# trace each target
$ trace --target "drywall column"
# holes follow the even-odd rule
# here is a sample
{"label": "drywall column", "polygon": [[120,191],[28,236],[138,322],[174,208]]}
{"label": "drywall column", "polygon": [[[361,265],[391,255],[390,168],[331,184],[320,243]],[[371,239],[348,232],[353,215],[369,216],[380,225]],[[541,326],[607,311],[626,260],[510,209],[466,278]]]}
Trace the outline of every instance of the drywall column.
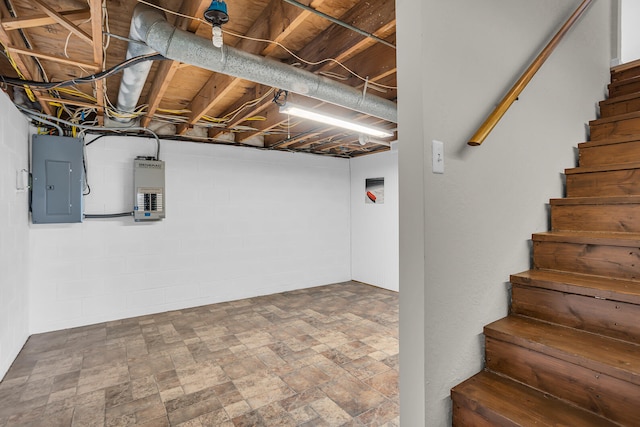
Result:
{"label": "drywall column", "polygon": [[397,25],[398,105],[399,129],[398,137],[399,215],[399,245],[400,357],[400,404],[402,425],[417,427],[425,426],[425,384],[425,276],[424,181],[423,144],[424,130],[421,126],[425,107],[423,89],[424,83],[427,78],[425,65],[423,24],[426,20],[423,15],[426,9],[422,1],[396,0]]}
{"label": "drywall column", "polygon": [[[594,104],[603,98],[611,58],[612,2],[595,2],[576,27],[572,30],[481,147],[468,147],[465,143],[508,88],[578,5],[580,1],[469,0],[409,2],[397,1],[399,86],[400,266],[400,311],[401,417],[403,425],[436,427],[451,425],[450,388],[483,368],[483,325],[507,315],[509,300],[509,275],[529,268],[531,233],[547,230],[547,200],[563,195],[562,170],[575,165],[574,147],[585,139],[585,122],[595,118]],[[431,140],[445,141],[445,174],[431,173]]]}
{"label": "drywall column", "polygon": [[[28,321],[28,252],[29,246],[28,223],[28,192],[16,190],[17,177],[22,169],[28,169],[28,123],[25,117],[14,107],[6,94],[0,90],[0,269],[0,379],[4,376],[29,336]],[[21,186],[27,182],[19,182]]]}
{"label": "drywall column", "polygon": [[[399,291],[398,270],[398,188],[397,143],[393,143],[394,147],[391,151],[354,158],[350,160],[351,182],[351,273],[354,280],[395,291]],[[366,179],[384,178],[383,192],[374,202],[366,197]]]}

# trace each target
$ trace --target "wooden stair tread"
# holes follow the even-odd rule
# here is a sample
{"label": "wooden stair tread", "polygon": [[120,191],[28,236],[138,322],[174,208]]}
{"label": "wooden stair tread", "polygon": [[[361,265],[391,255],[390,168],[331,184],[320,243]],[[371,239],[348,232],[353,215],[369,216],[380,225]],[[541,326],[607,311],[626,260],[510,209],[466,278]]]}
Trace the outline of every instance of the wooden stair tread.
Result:
{"label": "wooden stair tread", "polygon": [[583,166],[572,168],[565,169],[565,175],[591,173],[602,172],[637,169],[640,169],[640,162],[634,162],[632,163],[625,163],[608,165],[588,166]]}
{"label": "wooden stair tread", "polygon": [[617,73],[638,67],[640,67],[640,59],[617,65],[610,68],[610,72],[612,75]]}
{"label": "wooden stair tread", "polygon": [[573,273],[547,270],[530,270],[516,274],[510,276],[510,283],[519,285],[532,286],[567,293],[583,295],[601,299],[630,303],[635,304],[640,304],[640,282],[636,281]]}
{"label": "wooden stair tread", "polygon": [[626,113],[598,119],[589,121],[589,126],[595,126],[615,122],[626,120],[640,119],[640,112],[633,112],[629,113]]}
{"label": "wooden stair tread", "polygon": [[568,197],[564,198],[550,199],[550,204],[553,206],[582,205],[606,205],[629,204],[636,204],[640,203],[640,196],[636,195],[630,195],[628,196],[612,196],[582,197]]}
{"label": "wooden stair tread", "polygon": [[640,233],[614,232],[599,232],[577,231],[552,231],[548,232],[533,233],[532,238],[535,241],[558,242],[580,244],[593,244],[628,247],[640,247]]}
{"label": "wooden stair tread", "polygon": [[611,97],[602,101],[599,102],[600,105],[609,105],[614,104],[619,102],[623,102],[631,100],[638,98],[640,98],[640,92],[634,92],[628,94]]}
{"label": "wooden stair tread", "polygon": [[635,384],[640,386],[640,346],[628,342],[606,337],[592,333],[516,315],[511,315],[485,326],[484,331],[485,336],[517,345],[597,372]]}
{"label": "wooden stair tread", "polygon": [[578,144],[578,148],[590,148],[602,146],[613,145],[632,142],[640,141],[640,135],[626,135],[599,140],[582,142]]}
{"label": "wooden stair tread", "polygon": [[511,426],[530,426],[534,425],[549,426],[613,427],[619,425],[599,416],[517,382],[488,371],[483,371],[451,389],[453,399],[471,408],[494,425]]}

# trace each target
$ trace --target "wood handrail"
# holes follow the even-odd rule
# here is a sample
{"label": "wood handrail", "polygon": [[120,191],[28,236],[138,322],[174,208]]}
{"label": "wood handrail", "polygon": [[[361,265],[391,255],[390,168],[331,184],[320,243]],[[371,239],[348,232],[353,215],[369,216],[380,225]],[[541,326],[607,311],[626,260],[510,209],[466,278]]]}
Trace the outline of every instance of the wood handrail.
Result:
{"label": "wood handrail", "polygon": [[594,0],[584,0],[536,58],[500,102],[498,105],[479,128],[469,141],[467,145],[476,146],[481,145],[509,108],[549,57],[569,30],[579,19],[593,1]]}

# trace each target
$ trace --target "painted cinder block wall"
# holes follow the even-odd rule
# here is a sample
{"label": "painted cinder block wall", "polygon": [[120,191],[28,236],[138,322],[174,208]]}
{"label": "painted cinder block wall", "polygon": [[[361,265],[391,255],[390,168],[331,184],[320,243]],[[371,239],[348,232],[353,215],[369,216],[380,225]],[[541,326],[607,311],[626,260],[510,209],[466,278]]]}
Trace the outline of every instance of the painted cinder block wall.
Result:
{"label": "painted cinder block wall", "polygon": [[[166,218],[161,222],[137,223],[131,218],[87,220],[80,224],[30,225],[30,332],[35,333],[181,308],[262,295],[350,280],[350,191],[349,160],[335,158],[171,141],[161,141],[161,159],[166,161]],[[103,137],[87,147],[88,178],[92,193],[85,198],[85,213],[110,213],[131,211],[133,203],[133,159],[139,155],[155,155],[155,141],[146,137]]]}
{"label": "painted cinder block wall", "polygon": [[6,94],[0,90],[0,379],[8,369],[29,335],[28,270],[29,237],[28,231],[28,192],[16,189],[26,183],[16,178],[16,173],[28,168],[28,151],[25,143],[28,139],[29,127],[27,119],[15,108]]}

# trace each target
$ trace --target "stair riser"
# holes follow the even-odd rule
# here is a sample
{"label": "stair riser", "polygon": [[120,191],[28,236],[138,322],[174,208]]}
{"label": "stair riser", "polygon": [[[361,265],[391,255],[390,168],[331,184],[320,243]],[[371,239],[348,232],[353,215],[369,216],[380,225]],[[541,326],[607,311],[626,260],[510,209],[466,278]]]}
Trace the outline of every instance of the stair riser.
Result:
{"label": "stair riser", "polygon": [[636,169],[628,169],[624,170],[573,174],[566,175],[566,191],[568,197],[590,197],[640,195],[640,170]]}
{"label": "stair riser", "polygon": [[514,284],[512,288],[511,313],[518,314],[543,320],[635,343],[640,344],[640,323],[636,320],[640,318],[640,306],[634,304],[624,303],[585,296]]}
{"label": "stair riser", "polygon": [[[461,395],[455,393],[452,394],[453,408],[453,427],[495,427],[496,425],[512,427],[518,427],[516,423],[506,422],[502,416],[499,421],[495,419],[498,418],[493,412],[479,406],[474,402],[470,402]],[[481,413],[490,417],[491,422],[479,414]],[[471,409],[467,406],[470,406],[474,409]]]}
{"label": "stair riser", "polygon": [[580,166],[586,167],[591,166],[597,166],[621,164],[633,163],[640,162],[640,141],[628,142],[594,147],[580,148],[579,155],[579,160]]}
{"label": "stair riser", "polygon": [[635,248],[601,245],[567,243],[559,242],[535,241],[533,250],[534,254],[533,259],[535,268],[555,270],[626,279],[633,279],[640,278],[640,248]]}
{"label": "stair riser", "polygon": [[609,138],[628,137],[640,134],[640,118],[631,118],[612,122],[596,123],[590,125],[590,141],[602,141]]}
{"label": "stair riser", "polygon": [[611,82],[618,82],[640,76],[640,67],[634,67],[625,70],[612,72],[611,75]]}
{"label": "stair riser", "polygon": [[486,361],[488,369],[508,376],[536,388],[568,401],[624,425],[640,425],[640,387],[619,379],[607,376],[593,370],[569,363],[562,360],[506,342],[487,337],[486,342]]}
{"label": "stair riser", "polygon": [[605,118],[628,113],[640,111],[640,97],[627,100],[615,102],[615,98],[607,102],[602,102],[599,104],[600,108],[600,117]]}
{"label": "stair riser", "polygon": [[556,205],[551,207],[551,222],[553,231],[592,231],[615,232],[640,232],[640,204],[615,204],[613,205]]}
{"label": "stair riser", "polygon": [[640,80],[636,78],[634,79],[628,79],[610,84],[608,88],[609,94],[609,98],[613,98],[619,96],[635,93],[640,91]]}

